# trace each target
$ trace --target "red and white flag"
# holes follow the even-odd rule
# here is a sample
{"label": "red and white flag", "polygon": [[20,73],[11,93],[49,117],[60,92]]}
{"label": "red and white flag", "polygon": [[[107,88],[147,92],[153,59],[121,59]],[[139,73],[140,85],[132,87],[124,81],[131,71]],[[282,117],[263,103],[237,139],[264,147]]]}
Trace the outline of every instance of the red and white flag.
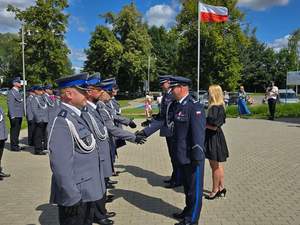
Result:
{"label": "red and white flag", "polygon": [[199,3],[200,5],[200,10],[201,22],[224,22],[228,20],[228,10],[226,7],[207,5],[208,4]]}

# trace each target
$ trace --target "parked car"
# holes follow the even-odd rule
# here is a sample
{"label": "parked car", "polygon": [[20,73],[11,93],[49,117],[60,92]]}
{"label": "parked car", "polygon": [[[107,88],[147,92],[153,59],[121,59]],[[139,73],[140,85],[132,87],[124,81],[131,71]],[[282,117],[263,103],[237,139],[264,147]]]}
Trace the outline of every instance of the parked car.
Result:
{"label": "parked car", "polygon": [[7,95],[9,90],[9,88],[1,88],[0,90],[0,94],[3,95]]}
{"label": "parked car", "polygon": [[[207,107],[208,109],[208,92],[205,90],[199,90],[199,99],[200,103],[202,103],[206,109]],[[197,91],[190,91],[190,95],[195,99],[197,99],[198,95],[197,97]]]}
{"label": "parked car", "polygon": [[299,99],[296,94],[294,90],[292,89],[279,89],[279,103],[298,103],[300,102]]}
{"label": "parked car", "polygon": [[238,99],[238,93],[236,92],[228,92],[229,97],[228,101],[228,105],[237,105]]}

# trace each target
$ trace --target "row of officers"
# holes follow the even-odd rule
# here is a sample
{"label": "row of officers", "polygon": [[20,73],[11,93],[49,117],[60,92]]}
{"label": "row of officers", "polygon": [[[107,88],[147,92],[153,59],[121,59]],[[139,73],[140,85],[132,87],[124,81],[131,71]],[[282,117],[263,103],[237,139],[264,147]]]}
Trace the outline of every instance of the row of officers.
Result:
{"label": "row of officers", "polygon": [[[50,164],[52,173],[50,202],[58,205],[59,217],[60,224],[67,225],[89,225],[93,223],[104,224],[113,224],[112,218],[116,213],[106,211],[105,203],[109,201],[112,196],[106,195],[108,185],[112,185],[109,179],[114,173],[114,164],[117,148],[125,144],[125,140],[138,144],[144,144],[147,138],[160,129],[160,135],[166,137],[173,168],[173,173],[169,182],[183,185],[185,196],[185,206],[182,212],[174,213],[174,217],[180,220],[176,225],[193,225],[198,223],[202,206],[204,164],[205,158],[204,149],[205,127],[206,123],[205,114],[203,106],[189,95],[190,80],[184,77],[160,76],[160,85],[168,84],[168,89],[164,95],[159,114],[141,131],[134,133],[121,129],[123,124],[135,128],[136,124],[130,119],[121,116],[118,104],[114,98],[117,88],[115,79],[102,80],[99,74],[90,75],[86,74],[79,74],[56,80],[59,91],[59,98],[54,97],[50,87],[43,88],[38,86],[32,88],[33,93],[27,98],[27,117],[28,123],[32,122],[32,133],[29,132],[29,144],[34,145],[36,154],[44,154],[45,148],[49,152]],[[15,105],[19,104],[20,114],[13,116],[9,107],[9,114],[12,126],[12,120],[16,118],[22,118],[22,99],[16,87],[11,90]],[[20,151],[17,140],[11,140],[11,149]],[[8,95],[8,104],[12,104]]]}

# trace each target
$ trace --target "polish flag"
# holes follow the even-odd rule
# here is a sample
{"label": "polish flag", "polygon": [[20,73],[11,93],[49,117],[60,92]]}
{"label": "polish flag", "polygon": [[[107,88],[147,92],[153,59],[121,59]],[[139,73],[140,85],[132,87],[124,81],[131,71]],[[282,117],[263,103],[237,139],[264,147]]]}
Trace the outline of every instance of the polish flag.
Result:
{"label": "polish flag", "polygon": [[208,5],[206,4],[200,3],[200,10],[201,22],[224,22],[228,20],[228,9],[225,7]]}

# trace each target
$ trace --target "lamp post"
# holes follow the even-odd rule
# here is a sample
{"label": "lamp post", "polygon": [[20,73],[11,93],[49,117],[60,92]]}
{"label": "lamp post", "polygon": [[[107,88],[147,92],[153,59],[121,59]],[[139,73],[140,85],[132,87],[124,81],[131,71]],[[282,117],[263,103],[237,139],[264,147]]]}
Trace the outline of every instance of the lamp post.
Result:
{"label": "lamp post", "polygon": [[[150,93],[150,74],[151,60],[151,55],[149,55],[148,58],[148,74],[147,89],[148,93]],[[154,60],[156,60],[157,59],[154,55]]]}
{"label": "lamp post", "polygon": [[26,115],[26,83],[25,66],[25,50],[24,33],[24,26],[23,24],[21,29],[22,43],[21,41],[22,49],[22,59],[23,75],[23,91],[24,111],[25,117]]}

